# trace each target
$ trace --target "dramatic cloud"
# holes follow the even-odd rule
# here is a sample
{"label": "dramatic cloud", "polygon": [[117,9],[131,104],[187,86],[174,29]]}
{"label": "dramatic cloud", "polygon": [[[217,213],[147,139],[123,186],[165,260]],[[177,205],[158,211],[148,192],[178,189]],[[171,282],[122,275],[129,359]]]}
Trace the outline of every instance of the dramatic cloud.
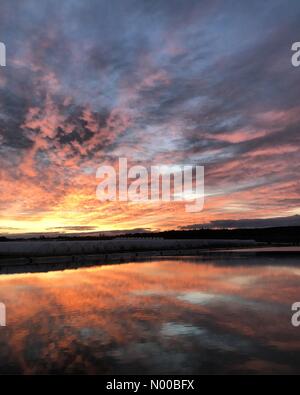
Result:
{"label": "dramatic cloud", "polygon": [[[39,232],[51,229],[78,230],[166,229],[216,221],[278,217],[300,214],[300,156],[300,70],[291,65],[291,44],[300,39],[300,5],[298,0],[273,0],[244,2],[213,0],[192,1],[178,0],[121,0],[112,2],[107,0],[46,0],[42,2],[37,0],[1,0],[0,38],[7,46],[7,67],[0,68],[0,227],[10,233],[12,228],[24,232]],[[184,202],[137,204],[122,202],[100,203],[95,196],[96,184],[95,171],[103,163],[115,165],[120,156],[128,157],[131,163],[149,167],[156,164],[182,163],[204,165],[206,198],[204,211],[196,214],[186,213]]]}

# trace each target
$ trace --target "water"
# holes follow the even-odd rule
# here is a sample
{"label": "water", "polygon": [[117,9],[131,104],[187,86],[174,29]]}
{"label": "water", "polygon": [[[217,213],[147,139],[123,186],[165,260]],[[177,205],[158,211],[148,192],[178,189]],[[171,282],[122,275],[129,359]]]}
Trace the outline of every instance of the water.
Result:
{"label": "water", "polygon": [[300,270],[298,256],[269,256],[241,255],[237,254],[222,257],[165,259],[46,273],[0,275],[0,302],[6,303],[7,315],[7,327],[0,327],[0,373],[24,373],[29,374],[52,373],[142,374],[217,373],[300,373],[300,327],[291,326],[291,304],[300,300]]}

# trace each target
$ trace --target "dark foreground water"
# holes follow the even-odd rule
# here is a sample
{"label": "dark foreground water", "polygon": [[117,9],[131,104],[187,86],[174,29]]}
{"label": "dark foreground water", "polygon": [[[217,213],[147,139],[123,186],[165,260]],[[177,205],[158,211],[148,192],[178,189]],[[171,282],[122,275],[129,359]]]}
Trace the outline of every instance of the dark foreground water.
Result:
{"label": "dark foreground water", "polygon": [[221,258],[192,258],[168,259],[38,274],[0,275],[0,302],[6,303],[7,315],[7,327],[0,327],[0,373],[88,373],[113,374],[224,373],[300,373],[300,327],[291,326],[291,304],[300,300],[300,269],[298,256],[241,256],[237,254]]}

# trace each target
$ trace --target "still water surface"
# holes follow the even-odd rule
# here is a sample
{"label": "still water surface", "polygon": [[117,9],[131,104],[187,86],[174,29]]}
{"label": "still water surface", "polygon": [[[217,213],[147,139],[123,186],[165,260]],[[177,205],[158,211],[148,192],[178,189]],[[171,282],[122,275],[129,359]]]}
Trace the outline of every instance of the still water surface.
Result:
{"label": "still water surface", "polygon": [[0,327],[0,373],[39,373],[156,374],[247,373],[300,373],[300,329],[291,325],[291,304],[300,300],[300,269],[298,257],[285,255],[278,257],[270,256],[236,255],[209,258],[191,257],[165,259],[37,274],[0,275],[0,301],[7,305],[7,327]]}

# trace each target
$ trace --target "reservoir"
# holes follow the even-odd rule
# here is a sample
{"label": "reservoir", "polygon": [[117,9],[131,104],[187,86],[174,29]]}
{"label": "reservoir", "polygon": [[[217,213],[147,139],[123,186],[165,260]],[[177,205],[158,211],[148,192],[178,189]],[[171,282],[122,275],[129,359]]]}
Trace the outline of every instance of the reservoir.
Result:
{"label": "reservoir", "polygon": [[6,305],[6,327],[0,327],[0,373],[47,374],[65,373],[98,374],[221,374],[245,373],[300,374],[300,327],[294,327],[291,323],[291,305],[300,300],[300,277],[299,254],[271,254],[267,251],[263,254],[237,252],[229,254],[173,258],[157,257],[137,262],[101,266],[101,262],[94,267],[40,273],[0,274],[0,302]]}

